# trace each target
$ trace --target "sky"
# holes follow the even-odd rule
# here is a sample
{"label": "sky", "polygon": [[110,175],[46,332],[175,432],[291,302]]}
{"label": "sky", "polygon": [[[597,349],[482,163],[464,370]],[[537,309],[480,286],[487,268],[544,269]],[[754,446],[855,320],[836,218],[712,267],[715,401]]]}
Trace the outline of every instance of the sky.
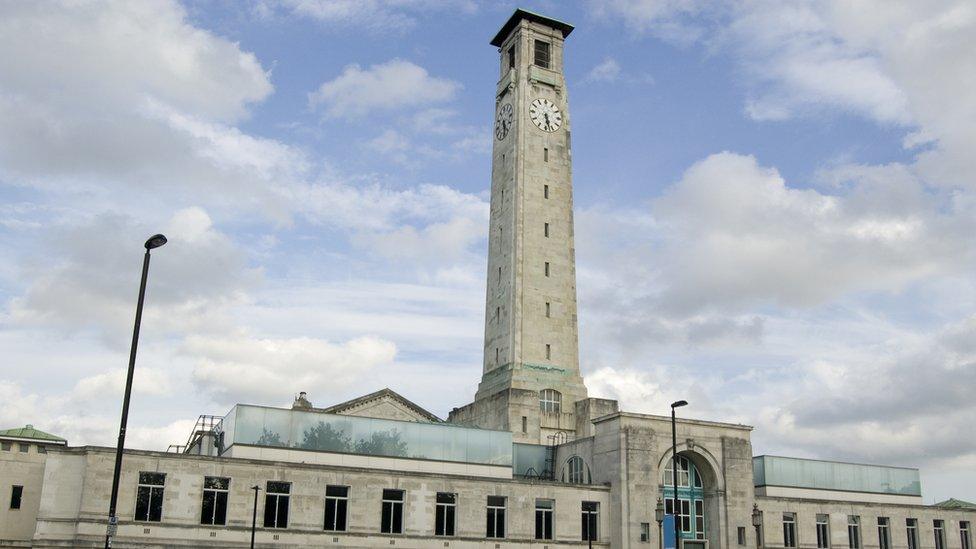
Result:
{"label": "sky", "polygon": [[[481,374],[491,143],[498,51],[487,44],[517,4],[468,0],[96,1],[0,3],[0,429],[30,424],[79,444],[114,445],[145,238],[162,231],[170,242],[153,253],[129,425],[128,446],[153,450],[184,442],[198,414],[224,415],[236,402],[287,406],[300,390],[321,407],[389,386],[440,416],[471,401]],[[753,452],[918,467],[926,503],[952,497],[976,501],[976,58],[976,4],[966,1],[613,0],[582,2],[525,0],[524,7],[577,25],[566,44],[565,65],[572,119],[581,366],[591,396],[617,399],[626,411],[666,414],[670,401],[687,398],[689,417],[753,425]]]}

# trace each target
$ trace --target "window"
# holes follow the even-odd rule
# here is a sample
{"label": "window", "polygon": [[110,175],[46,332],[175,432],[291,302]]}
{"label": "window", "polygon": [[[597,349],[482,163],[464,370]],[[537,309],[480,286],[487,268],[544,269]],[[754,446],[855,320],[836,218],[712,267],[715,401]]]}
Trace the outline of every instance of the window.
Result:
{"label": "window", "polygon": [[[689,487],[692,476],[694,476],[694,484],[697,489],[701,487],[701,481],[696,471],[693,475],[692,468],[690,462],[687,457],[678,455],[678,483],[679,487]],[[664,486],[673,486],[673,460],[669,460],[665,466],[664,479]]]}
{"label": "window", "polygon": [[971,549],[972,546],[970,534],[970,525],[969,521],[960,521],[960,529],[961,549]]}
{"label": "window", "polygon": [[704,504],[703,500],[697,499],[694,502],[695,513],[696,539],[704,539],[705,528],[704,519]]}
{"label": "window", "polygon": [[582,527],[582,534],[581,539],[585,541],[590,540],[596,541],[598,538],[598,518],[599,502],[590,502],[584,501],[582,504],[582,513],[581,517]]}
{"label": "window", "polygon": [[204,486],[202,504],[201,519],[199,523],[213,525],[225,525],[228,499],[228,492],[230,479],[222,477],[212,477],[208,476],[204,478]]}
{"label": "window", "polygon": [[382,499],[381,533],[389,533],[398,534],[402,533],[404,491],[395,489],[383,489]]}
{"label": "window", "polygon": [[549,277],[550,275],[550,264],[549,262],[545,262],[544,267],[544,273],[546,277]]}
{"label": "window", "polygon": [[329,531],[346,531],[349,486],[327,485],[326,488],[325,511],[324,530]]}
{"label": "window", "polygon": [[878,517],[877,522],[878,529],[879,549],[890,549],[891,546],[890,541],[890,521],[888,517]]}
{"label": "window", "polygon": [[944,528],[944,521],[936,518],[933,522],[933,526],[935,543],[935,549],[946,549],[946,544]]}
{"label": "window", "polygon": [[487,496],[487,522],[486,537],[491,538],[505,538],[505,513],[506,497],[502,496]]}
{"label": "window", "polygon": [[906,526],[908,549],[919,549],[918,528],[918,523],[916,518],[906,518]]}
{"label": "window", "polygon": [[551,359],[551,345],[547,343],[545,346],[545,357],[547,360]]}
{"label": "window", "polygon": [[11,451],[13,445],[9,442],[2,442],[0,445],[1,446],[3,451]]}
{"label": "window", "polygon": [[438,492],[436,496],[435,525],[435,535],[440,536],[455,536],[455,531],[456,501],[457,497],[456,493],[444,493]]}
{"label": "window", "polygon": [[30,444],[20,443],[19,446],[19,451],[22,453],[27,453],[29,452]]}
{"label": "window", "polygon": [[860,549],[861,545],[860,534],[860,516],[850,515],[848,517],[848,526],[849,548],[852,549]]}
{"label": "window", "polygon": [[515,69],[515,47],[514,45],[509,48],[507,53],[508,57],[508,69]]}
{"label": "window", "polygon": [[[679,509],[676,519],[678,520],[681,527],[681,531],[686,532],[691,532],[690,501],[686,499],[678,499]],[[665,506],[666,510],[666,514],[674,515],[674,497],[669,497],[666,501]]]}
{"label": "window", "polygon": [[553,539],[553,514],[554,500],[550,499],[536,499],[535,520],[535,539],[540,540],[549,540]]}
{"label": "window", "polygon": [[816,514],[816,524],[817,546],[818,549],[829,549],[830,545],[829,537],[829,515],[825,514]]}
{"label": "window", "polygon": [[784,547],[792,548],[796,546],[796,517],[795,513],[783,513],[783,531]]}
{"label": "window", "polygon": [[746,545],[746,528],[741,526],[737,528],[737,541],[738,545],[742,546]]}
{"label": "window", "polygon": [[544,198],[547,199],[549,198],[549,187],[548,185],[544,185]]}
{"label": "window", "polygon": [[138,521],[161,522],[163,495],[164,495],[165,473],[151,472],[140,472],[139,474],[135,512],[134,520]]}
{"label": "window", "polygon": [[288,520],[290,493],[290,483],[286,482],[272,481],[266,482],[266,491],[264,517],[264,527],[269,528],[287,528]]}
{"label": "window", "polygon": [[551,303],[546,301],[545,306],[545,314],[546,318],[550,318],[551,316]]}
{"label": "window", "polygon": [[501,349],[497,348],[495,350],[495,360],[496,366],[499,362],[500,356],[500,350]]}
{"label": "window", "polygon": [[564,481],[574,484],[588,484],[585,464],[583,460],[580,456],[572,456],[567,462],[565,468],[566,473],[564,476]]}
{"label": "window", "polygon": [[23,486],[15,485],[12,487],[10,505],[10,509],[20,509],[21,507],[23,492]]}
{"label": "window", "polygon": [[549,413],[559,413],[561,409],[561,393],[553,389],[545,389],[540,392],[540,407],[541,411]]}
{"label": "window", "polygon": [[499,266],[497,270],[498,272],[497,285],[500,286],[501,282],[502,272],[502,268],[500,267]]}
{"label": "window", "polygon": [[544,148],[544,162],[548,162],[549,158],[549,153],[548,148]]}
{"label": "window", "polygon": [[38,445],[36,448],[38,453],[45,454],[47,453],[47,451],[46,447],[42,445]]}
{"label": "window", "polygon": [[500,321],[500,307],[496,307],[496,321]]}
{"label": "window", "polygon": [[527,432],[527,416],[523,416],[521,417],[522,423],[522,432],[525,433]]}
{"label": "window", "polygon": [[544,223],[544,235],[547,239],[549,236],[549,223]]}
{"label": "window", "polygon": [[546,42],[538,40],[535,40],[534,45],[534,64],[538,66],[546,69],[550,68],[550,44]]}
{"label": "window", "polygon": [[642,522],[640,525],[640,542],[650,542],[650,523]]}

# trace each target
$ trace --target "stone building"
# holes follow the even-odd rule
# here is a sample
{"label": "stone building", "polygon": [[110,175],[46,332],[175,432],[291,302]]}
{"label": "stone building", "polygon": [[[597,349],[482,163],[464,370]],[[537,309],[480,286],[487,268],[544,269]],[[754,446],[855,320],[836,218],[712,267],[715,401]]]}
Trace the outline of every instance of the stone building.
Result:
{"label": "stone building", "polygon": [[[620,412],[616,401],[589,397],[579,370],[568,95],[563,71],[564,43],[573,26],[518,9],[490,43],[499,49],[500,72],[496,93],[483,373],[474,401],[452,411],[445,421],[389,388],[322,409],[301,392],[290,409],[238,404],[221,417],[202,416],[187,441],[173,452],[127,450],[123,462],[116,547],[248,547],[254,523],[257,547],[553,548],[594,546],[627,549],[675,547],[671,526],[677,521],[685,549],[971,549],[976,510],[961,504],[923,506],[918,471],[911,469],[753,455],[750,426],[692,419],[677,420],[677,472],[672,469],[671,417]],[[12,497],[9,511],[0,506],[0,547],[101,547],[104,543],[115,450],[101,447],[71,447],[35,432],[35,438],[0,435],[0,489]]]}

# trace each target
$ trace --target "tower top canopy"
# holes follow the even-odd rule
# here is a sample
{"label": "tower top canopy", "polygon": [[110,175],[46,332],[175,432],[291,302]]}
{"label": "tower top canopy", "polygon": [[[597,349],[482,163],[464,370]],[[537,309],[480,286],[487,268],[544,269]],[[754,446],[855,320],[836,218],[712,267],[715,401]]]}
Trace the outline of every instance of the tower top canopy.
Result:
{"label": "tower top canopy", "polygon": [[567,23],[538,14],[519,8],[513,14],[498,32],[489,44],[499,48],[512,31],[519,24],[522,19],[526,19],[530,21],[548,26],[561,31],[564,39],[573,31],[574,27]]}

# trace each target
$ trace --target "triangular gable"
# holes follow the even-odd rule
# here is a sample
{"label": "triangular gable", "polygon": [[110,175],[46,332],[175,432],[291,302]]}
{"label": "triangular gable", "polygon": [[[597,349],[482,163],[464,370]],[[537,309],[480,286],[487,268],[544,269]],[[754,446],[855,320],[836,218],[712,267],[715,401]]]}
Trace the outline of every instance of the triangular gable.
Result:
{"label": "triangular gable", "polygon": [[397,393],[388,388],[326,408],[317,410],[325,413],[407,421],[430,423],[441,423],[443,420]]}

